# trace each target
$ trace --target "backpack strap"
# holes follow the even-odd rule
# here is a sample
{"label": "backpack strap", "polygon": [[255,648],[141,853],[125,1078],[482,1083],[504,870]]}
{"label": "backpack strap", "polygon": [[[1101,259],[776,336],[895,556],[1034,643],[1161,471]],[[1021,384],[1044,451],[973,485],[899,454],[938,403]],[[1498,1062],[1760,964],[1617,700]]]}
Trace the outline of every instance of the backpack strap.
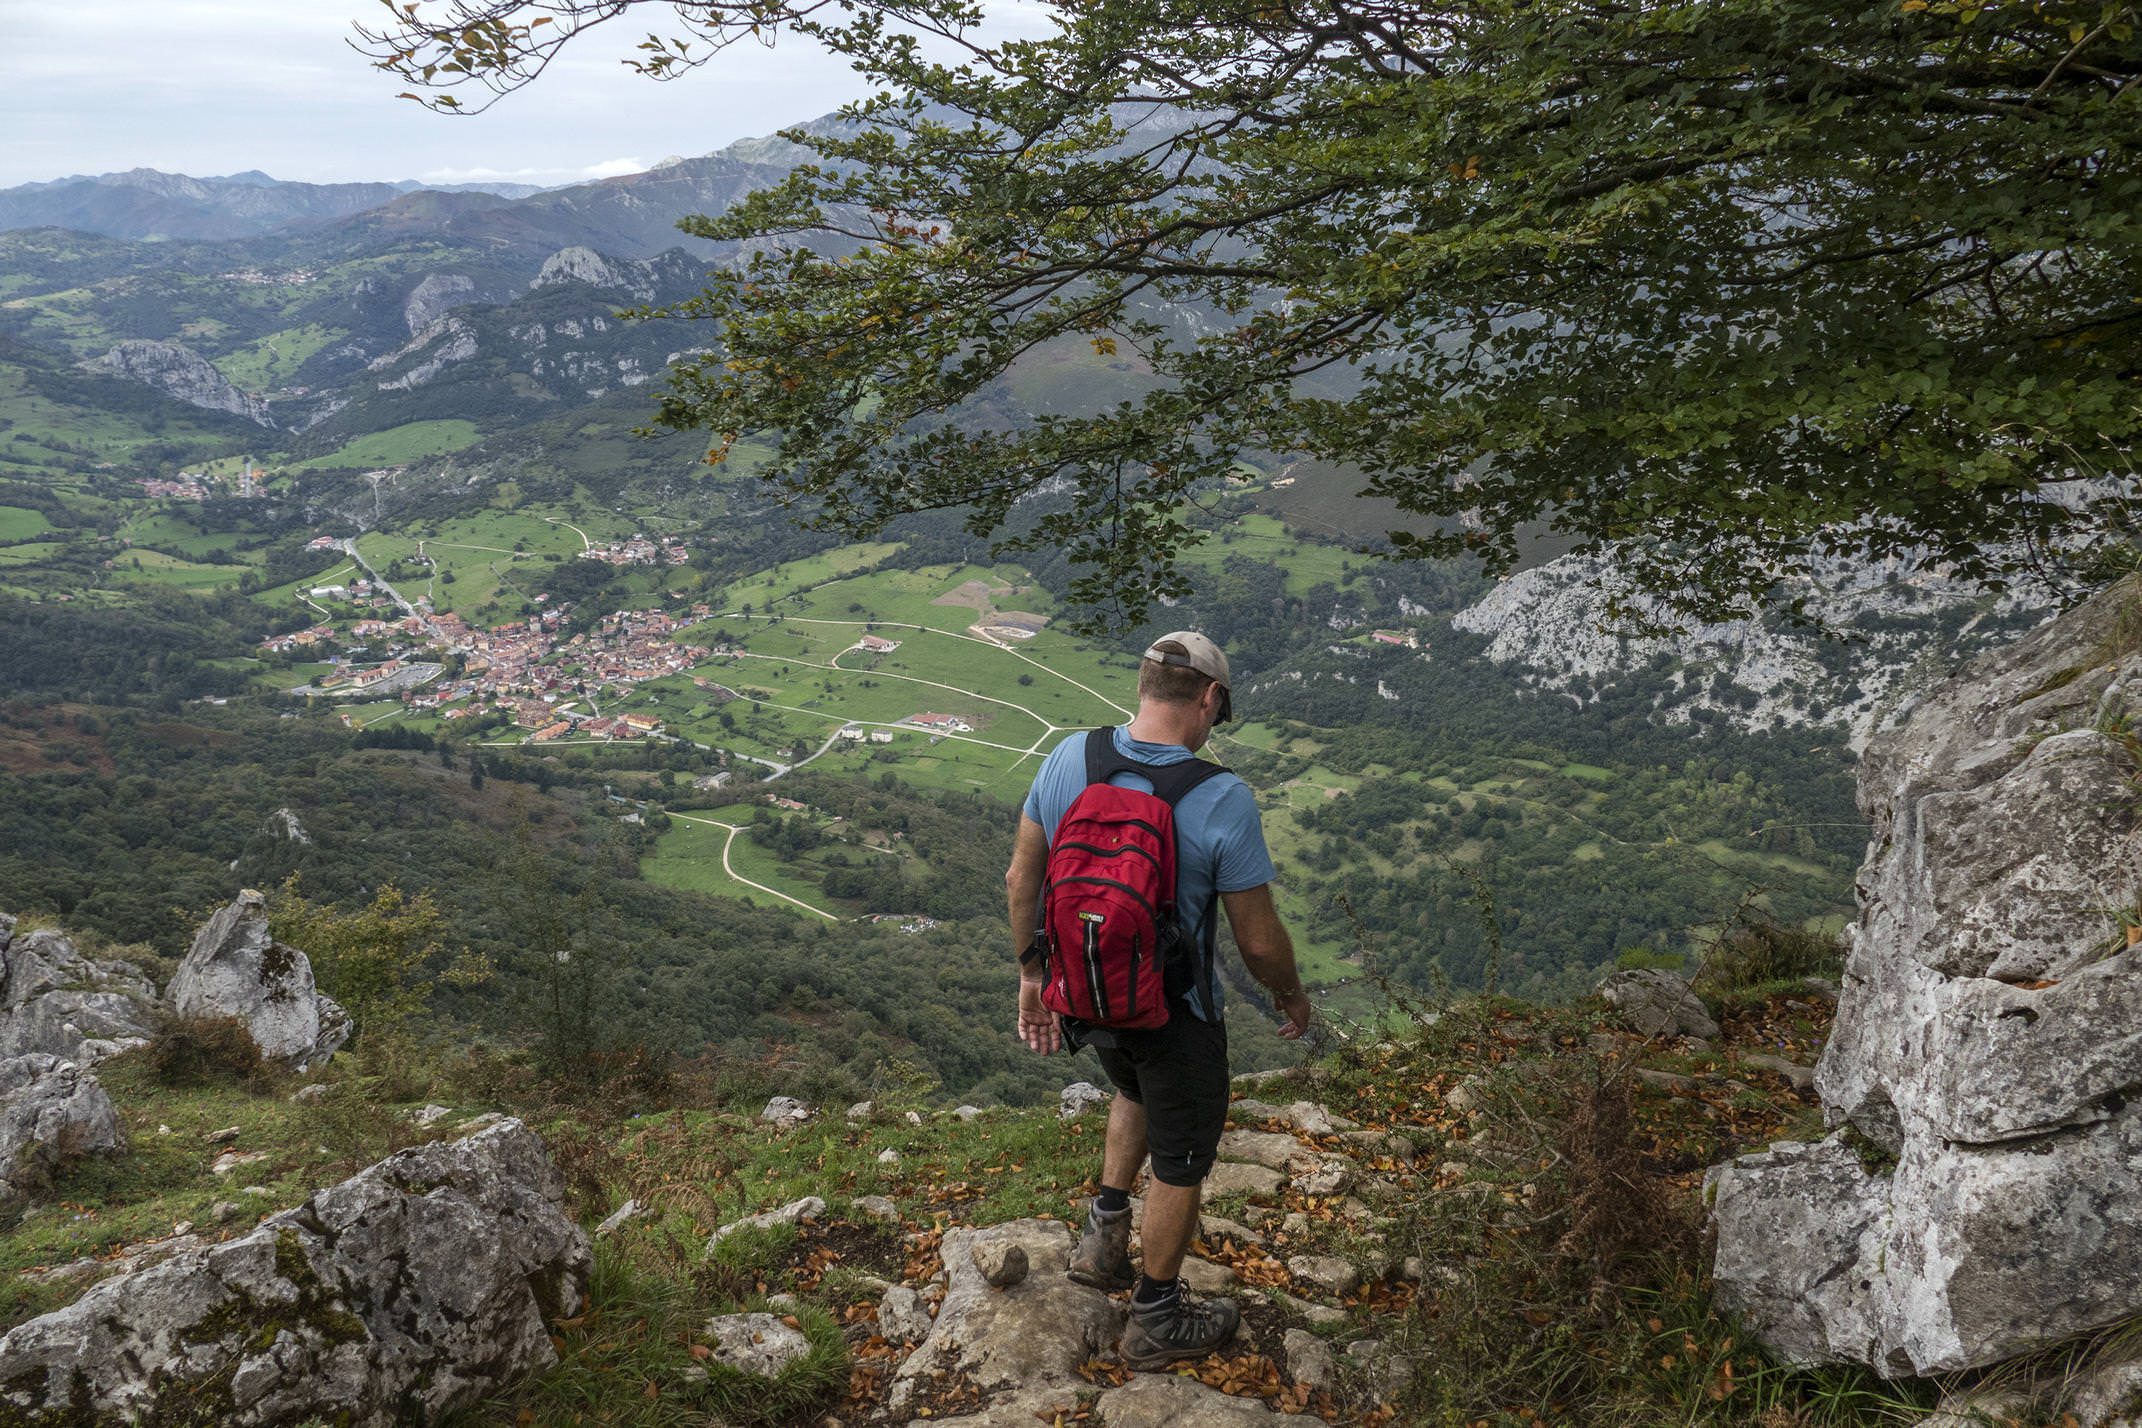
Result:
{"label": "backpack strap", "polygon": [[[1151,782],[1155,794],[1175,809],[1186,795],[1209,779],[1230,771],[1224,766],[1193,757],[1166,765],[1152,765],[1130,758],[1116,750],[1113,726],[1089,730],[1085,745],[1087,785],[1106,782],[1119,773],[1132,773]],[[1217,892],[1203,907],[1198,952],[1197,985],[1208,1014],[1215,1002]],[[1178,846],[1178,879],[1180,863]]]}
{"label": "backpack strap", "polygon": [[1119,773],[1132,773],[1152,783],[1155,795],[1174,807],[1194,789],[1210,778],[1230,771],[1225,766],[1192,757],[1166,765],[1153,765],[1133,759],[1119,752],[1115,746],[1112,726],[1088,731],[1085,748],[1087,781],[1089,785],[1108,781]]}

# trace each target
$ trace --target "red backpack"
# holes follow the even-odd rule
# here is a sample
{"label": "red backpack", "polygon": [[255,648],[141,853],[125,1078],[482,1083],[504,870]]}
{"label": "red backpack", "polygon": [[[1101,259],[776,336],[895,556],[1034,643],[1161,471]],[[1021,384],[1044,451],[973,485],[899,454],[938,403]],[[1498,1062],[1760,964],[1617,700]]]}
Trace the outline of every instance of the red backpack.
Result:
{"label": "red backpack", "polygon": [[[1047,860],[1037,942],[1044,954],[1042,1001],[1052,1012],[1089,1025],[1122,1029],[1153,1029],[1169,1022],[1172,1000],[1208,969],[1191,967],[1193,955],[1176,907],[1177,865],[1174,808],[1192,789],[1226,769],[1197,758],[1152,766],[1117,753],[1112,728],[1090,730],[1086,739],[1087,786],[1073,801],[1055,830]],[[1110,777],[1133,772],[1154,785],[1151,793],[1111,785]]]}

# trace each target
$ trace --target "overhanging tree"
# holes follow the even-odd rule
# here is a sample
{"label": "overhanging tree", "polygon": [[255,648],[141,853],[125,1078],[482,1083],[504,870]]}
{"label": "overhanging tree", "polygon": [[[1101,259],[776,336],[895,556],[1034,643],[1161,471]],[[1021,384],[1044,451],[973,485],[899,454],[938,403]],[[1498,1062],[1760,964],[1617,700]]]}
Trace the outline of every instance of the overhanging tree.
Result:
{"label": "overhanging tree", "polygon": [[[704,238],[761,240],[755,256],[667,314],[717,321],[712,354],[678,363],[659,420],[715,433],[711,461],[747,437],[774,449],[761,475],[833,528],[864,535],[905,511],[955,507],[1012,547],[1063,547],[1086,568],[1074,594],[1121,618],[1186,587],[1172,556],[1190,538],[1185,502],[1236,474],[1243,453],[1304,454],[1351,466],[1436,533],[1395,536],[1405,554],[1474,552],[1503,567],[1542,522],[1613,555],[1616,575],[1690,613],[1745,609],[1821,559],[1918,556],[1995,583],[2121,533],[2142,410],[2142,50],[2136,4],[1944,0],[1476,0],[1458,9],[1322,0],[1085,0],[1055,5],[1048,39],[985,43],[964,0],[769,0],[762,5],[673,4],[681,29],[645,40],[637,67],[670,78],[740,38],[797,32],[848,56],[887,92],[832,133],[793,133],[821,159],[724,214],[683,225]],[[395,6],[365,44],[448,109],[460,83],[514,89],[589,28],[640,11],[634,0],[451,0]],[[1124,396],[1102,408],[1001,420],[989,398],[1020,363],[1059,358],[1070,343],[1128,366]],[[1014,523],[1014,504],[1037,492],[1039,517]]]}

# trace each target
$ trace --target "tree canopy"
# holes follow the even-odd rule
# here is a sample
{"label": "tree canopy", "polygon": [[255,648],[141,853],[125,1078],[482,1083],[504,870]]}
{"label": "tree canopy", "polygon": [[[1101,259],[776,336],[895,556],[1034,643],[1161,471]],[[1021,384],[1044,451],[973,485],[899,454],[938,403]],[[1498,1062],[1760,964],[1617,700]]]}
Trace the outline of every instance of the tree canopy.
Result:
{"label": "tree canopy", "polygon": [[[638,67],[667,78],[738,38],[797,32],[849,56],[885,93],[831,125],[790,133],[817,161],[687,232],[752,243],[751,257],[669,314],[715,320],[719,341],[676,365],[659,421],[713,432],[712,461],[744,437],[772,446],[763,477],[835,528],[865,534],[905,511],[956,507],[1012,547],[1067,549],[1085,571],[1074,594],[1128,617],[1185,585],[1171,557],[1191,535],[1185,503],[1238,475],[1243,455],[1310,456],[1352,468],[1421,522],[1393,539],[1405,554],[1475,553],[1504,568],[1543,524],[1614,556],[1631,586],[1706,616],[1748,606],[1821,559],[1925,558],[1992,582],[2062,563],[2123,531],[2142,409],[2142,49],[2135,3],[2050,0],[1487,0],[1441,9],[1380,0],[1055,0],[1044,39],[985,41],[967,0],[761,0],[670,6],[681,26],[642,42]],[[417,0],[365,36],[376,59],[452,108],[456,83],[512,89],[587,28],[635,12],[636,0]],[[1027,416],[990,399],[1022,365],[1087,353],[1121,369],[1106,402]]]}

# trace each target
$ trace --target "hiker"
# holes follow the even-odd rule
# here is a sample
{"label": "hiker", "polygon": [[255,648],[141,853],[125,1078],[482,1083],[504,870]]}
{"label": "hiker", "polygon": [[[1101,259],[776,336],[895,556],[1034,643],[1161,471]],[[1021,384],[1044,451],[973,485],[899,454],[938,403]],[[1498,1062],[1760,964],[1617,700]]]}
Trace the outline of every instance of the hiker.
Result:
{"label": "hiker", "polygon": [[[1223,908],[1250,974],[1273,994],[1286,1038],[1300,1038],[1313,1015],[1269,887],[1275,873],[1252,794],[1241,778],[1193,755],[1232,713],[1229,663],[1217,645],[1201,634],[1182,630],[1154,642],[1140,661],[1138,712],[1128,725],[1071,735],[1046,757],[1027,799],[1007,880],[1012,928],[1021,950],[1018,1022],[1021,1038],[1037,1053],[1091,1045],[1113,1086],[1100,1185],[1067,1273],[1075,1281],[1111,1291],[1134,1290],[1121,1350],[1129,1367],[1146,1370],[1209,1353],[1233,1336],[1240,1314],[1231,1300],[1193,1300],[1177,1276],[1199,1222],[1200,1192],[1225,1125],[1230,1087],[1221,987],[1215,963],[1216,912]],[[1148,1156],[1152,1175],[1145,1197],[1142,1276],[1130,1264],[1130,1189]]]}

